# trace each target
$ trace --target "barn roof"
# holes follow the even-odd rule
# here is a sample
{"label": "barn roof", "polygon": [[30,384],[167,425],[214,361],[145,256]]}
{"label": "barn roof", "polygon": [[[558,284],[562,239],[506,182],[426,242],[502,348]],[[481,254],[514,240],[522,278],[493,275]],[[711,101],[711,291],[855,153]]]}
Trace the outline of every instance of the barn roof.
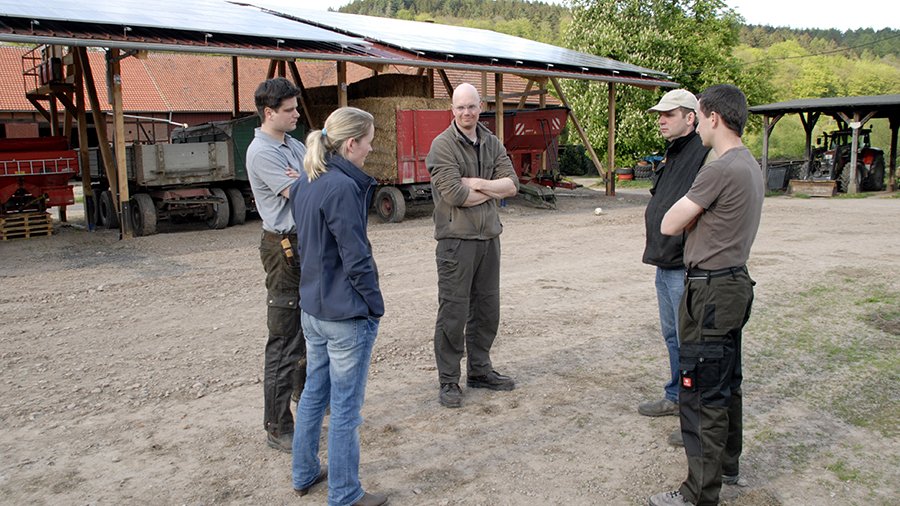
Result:
{"label": "barn roof", "polygon": [[303,59],[341,61],[512,74],[524,76],[570,78],[624,83],[648,88],[677,85],[663,73],[612,60],[490,31],[444,25],[271,6],[266,8],[222,0],[154,0],[150,10],[145,0],[118,0],[114,3],[77,0],[44,0],[40,2],[24,2],[20,0],[0,0],[0,41],[77,46],[95,46],[131,50],[195,52],[279,59]]}
{"label": "barn roof", "polygon": [[823,98],[799,99],[750,107],[750,113],[772,116],[779,114],[811,112],[820,112],[830,115],[840,113],[851,114],[855,111],[875,111],[874,117],[900,117],[900,94],[887,95],[839,97]]}

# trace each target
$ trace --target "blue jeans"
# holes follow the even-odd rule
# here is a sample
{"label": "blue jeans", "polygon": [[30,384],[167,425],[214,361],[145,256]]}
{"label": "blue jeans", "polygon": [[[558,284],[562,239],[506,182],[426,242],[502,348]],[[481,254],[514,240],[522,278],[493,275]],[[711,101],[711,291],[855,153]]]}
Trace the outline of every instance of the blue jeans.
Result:
{"label": "blue jeans", "polygon": [[361,414],[371,353],[379,325],[378,320],[362,318],[338,321],[322,321],[302,311],[301,320],[307,347],[307,375],[306,384],[298,404],[292,452],[292,480],[295,489],[307,488],[318,477],[321,468],[318,453],[323,419],[326,408],[330,403],[331,411],[328,433],[328,504],[334,506],[352,504],[362,498],[364,493],[358,477],[359,463],[359,437],[358,428],[362,422]]}
{"label": "blue jeans", "polygon": [[684,293],[684,269],[669,269],[657,268],[655,283],[658,302],[661,330],[669,355],[670,379],[664,387],[665,398],[673,402],[678,403],[679,383],[679,356],[678,315],[680,302]]}

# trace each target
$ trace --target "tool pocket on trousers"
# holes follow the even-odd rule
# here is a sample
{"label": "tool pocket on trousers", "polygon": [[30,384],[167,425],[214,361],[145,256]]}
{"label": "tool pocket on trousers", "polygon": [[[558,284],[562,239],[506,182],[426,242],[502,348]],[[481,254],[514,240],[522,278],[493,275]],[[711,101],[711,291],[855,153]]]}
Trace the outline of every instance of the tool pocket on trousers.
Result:
{"label": "tool pocket on trousers", "polygon": [[691,342],[680,345],[680,367],[683,374],[688,371],[692,376],[692,388],[714,387],[719,383],[721,363],[724,356],[724,348],[721,342]]}
{"label": "tool pocket on trousers", "polygon": [[299,313],[298,309],[299,301],[299,295],[273,295],[269,294],[267,298],[268,312],[267,310],[268,327],[271,334],[281,336],[291,336],[296,333],[299,325]]}

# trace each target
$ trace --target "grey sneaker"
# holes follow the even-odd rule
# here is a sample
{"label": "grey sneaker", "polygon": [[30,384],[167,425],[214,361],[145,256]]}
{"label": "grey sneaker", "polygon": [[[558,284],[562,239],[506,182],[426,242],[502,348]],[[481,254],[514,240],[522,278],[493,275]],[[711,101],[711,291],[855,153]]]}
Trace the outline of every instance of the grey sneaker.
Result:
{"label": "grey sneaker", "polygon": [[638,409],[639,414],[652,417],[667,416],[678,416],[679,412],[678,404],[669,400],[664,398],[656,401],[649,401],[639,404]]}
{"label": "grey sneaker", "polygon": [[440,404],[449,408],[457,408],[461,407],[462,399],[462,393],[458,384],[454,383],[443,383],[440,388],[439,399]]}
{"label": "grey sneaker", "polygon": [[740,487],[746,487],[750,484],[742,477],[738,474],[739,475],[728,476],[730,475],[722,475],[722,484]]}
{"label": "grey sneaker", "polygon": [[680,428],[676,428],[668,437],[667,440],[669,445],[677,447],[684,447],[684,443],[682,433]]}
{"label": "grey sneaker", "polygon": [[657,494],[649,498],[649,502],[650,506],[694,506],[694,503],[685,500],[680,491],[675,491],[671,492],[668,492]]}

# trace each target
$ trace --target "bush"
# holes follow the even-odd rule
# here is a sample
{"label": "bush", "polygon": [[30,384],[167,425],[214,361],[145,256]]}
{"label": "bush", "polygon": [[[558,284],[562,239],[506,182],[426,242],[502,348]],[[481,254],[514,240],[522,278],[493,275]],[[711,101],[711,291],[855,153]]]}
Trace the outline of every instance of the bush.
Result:
{"label": "bush", "polygon": [[558,150],[559,160],[559,170],[562,175],[571,176],[581,176],[597,174],[595,167],[587,154],[584,146],[580,145],[560,145]]}

